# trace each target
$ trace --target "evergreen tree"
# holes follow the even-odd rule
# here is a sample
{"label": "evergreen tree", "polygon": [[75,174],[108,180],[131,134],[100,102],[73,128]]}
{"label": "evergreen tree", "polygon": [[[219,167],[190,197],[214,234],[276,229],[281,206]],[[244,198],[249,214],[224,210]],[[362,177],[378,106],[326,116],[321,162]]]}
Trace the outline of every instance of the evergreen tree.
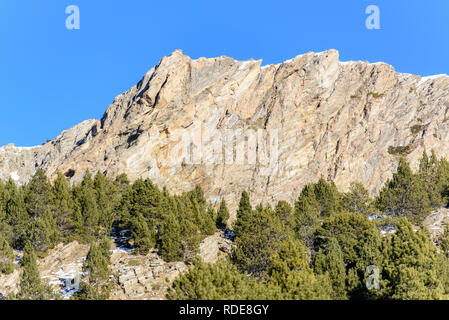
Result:
{"label": "evergreen tree", "polygon": [[73,219],[75,207],[75,203],[73,198],[71,189],[64,175],[59,173],[54,183],[52,191],[53,207],[54,212],[55,222],[60,233],[60,237],[63,239],[68,238],[74,227],[74,223]]}
{"label": "evergreen tree", "polygon": [[332,299],[347,299],[346,288],[346,267],[343,258],[343,254],[337,240],[332,236],[327,243],[325,250],[321,249],[316,256],[314,262],[314,269],[316,273],[324,275],[326,274],[330,280],[333,289],[332,294]]}
{"label": "evergreen tree", "polygon": [[181,245],[181,227],[179,223],[178,219],[173,213],[167,216],[162,228],[161,243],[160,250],[162,258],[166,261],[178,261],[182,259],[183,255],[183,249]]}
{"label": "evergreen tree", "polygon": [[328,244],[331,238],[335,238],[337,241],[342,251],[345,265],[350,268],[355,266],[359,258],[357,246],[366,234],[379,232],[374,222],[369,220],[368,217],[360,214],[347,212],[344,211],[333,215],[326,219],[316,233],[315,250],[324,249]]}
{"label": "evergreen tree", "polygon": [[86,242],[98,239],[100,232],[100,211],[98,207],[97,199],[92,178],[91,173],[87,171],[80,185],[77,185],[73,190],[75,202],[74,222],[76,235],[82,242]]}
{"label": "evergreen tree", "polygon": [[207,264],[198,259],[195,259],[193,268],[178,277],[173,283],[168,292],[167,297],[174,300],[239,300],[268,299],[273,298],[274,294],[268,290],[268,286],[264,283],[248,277],[244,274],[238,272],[237,268],[226,260],[222,260],[214,264],[209,263]]}
{"label": "evergreen tree", "polygon": [[156,242],[156,236],[154,230],[150,230],[147,223],[141,213],[137,213],[137,216],[132,218],[131,228],[130,233],[131,231],[131,236],[133,240],[133,244],[135,247],[135,251],[141,254],[146,254],[155,246]]}
{"label": "evergreen tree", "polygon": [[59,239],[59,234],[57,228],[56,223],[50,210],[50,208],[47,208],[43,216],[38,218],[35,217],[28,225],[26,232],[26,240],[32,242],[34,249],[42,252],[52,248],[56,245]]}
{"label": "evergreen tree", "polygon": [[9,274],[13,272],[14,270],[14,263],[15,257],[12,249],[7,241],[0,232],[0,273],[4,273]]}
{"label": "evergreen tree", "polygon": [[6,206],[10,198],[10,194],[5,184],[1,179],[0,182],[0,215],[4,212],[6,212]]}
{"label": "evergreen tree", "polygon": [[444,298],[444,289],[443,284],[438,276],[438,262],[436,249],[425,230],[421,229],[415,232],[412,226],[406,219],[402,218],[396,223],[396,231],[391,238],[390,247],[386,251],[389,253],[383,268],[383,276],[388,282],[388,295],[394,299],[414,299],[423,300]]}
{"label": "evergreen tree", "polygon": [[45,173],[42,169],[38,169],[31,179],[29,183],[25,187],[25,196],[24,200],[26,204],[27,211],[30,217],[34,219],[43,217],[47,209],[49,208],[52,201],[52,187]]}
{"label": "evergreen tree", "polygon": [[420,183],[424,185],[429,199],[429,204],[431,208],[436,208],[442,206],[444,203],[443,199],[444,185],[443,178],[439,162],[434,151],[432,149],[430,160],[424,150],[419,166],[418,178],[420,179]]}
{"label": "evergreen tree", "polygon": [[442,254],[448,258],[449,258],[449,225],[447,224],[444,226],[443,233],[439,236],[438,241],[440,250]]}
{"label": "evergreen tree", "polygon": [[6,218],[9,224],[12,228],[12,244],[14,248],[19,249],[23,249],[26,239],[26,230],[28,229],[29,219],[24,200],[23,193],[19,190],[15,189],[12,194],[7,204],[6,209]]}
{"label": "evergreen tree", "polygon": [[110,240],[105,238],[106,239],[101,240],[99,244],[92,243],[83,266],[83,270],[86,274],[83,276],[83,280],[78,291],[74,294],[73,298],[81,300],[108,300],[110,293],[112,284],[110,280],[111,271],[109,267],[111,254],[110,249]]}
{"label": "evergreen tree", "polygon": [[186,193],[184,202],[187,203],[189,208],[187,209],[192,216],[201,233],[207,235],[211,235],[215,233],[216,229],[216,221],[215,212],[212,207],[207,207],[207,202],[204,196],[202,189],[197,185],[196,188],[190,192]]}
{"label": "evergreen tree", "polygon": [[227,223],[229,219],[230,216],[229,211],[226,204],[226,201],[223,199],[220,205],[217,216],[217,227],[221,229],[225,229],[227,227]]}
{"label": "evergreen tree", "polygon": [[422,221],[430,212],[431,206],[427,192],[425,187],[417,176],[413,174],[408,164],[404,158],[400,158],[397,171],[392,178],[381,191],[376,200],[376,205],[378,209],[391,215],[398,217],[406,217],[415,222]]}
{"label": "evergreen tree", "polygon": [[294,231],[296,227],[295,221],[295,217],[291,206],[288,202],[284,201],[279,201],[276,206],[274,210],[274,211],[276,215],[280,220],[283,225],[285,232],[289,232],[290,233]]}
{"label": "evergreen tree", "polygon": [[98,205],[99,211],[99,223],[102,229],[102,234],[108,235],[112,230],[112,226],[115,219],[115,215],[120,202],[119,194],[113,182],[108,179],[99,171],[95,176],[93,183]]}
{"label": "evergreen tree", "polygon": [[373,215],[376,211],[374,207],[371,199],[368,192],[361,183],[353,182],[351,184],[349,192],[342,194],[342,206],[344,210],[351,212],[358,213],[366,215]]}
{"label": "evergreen tree", "polygon": [[298,199],[295,204],[295,231],[298,238],[306,243],[307,247],[311,248],[313,244],[315,231],[318,227],[321,221],[320,215],[318,209],[317,210],[318,204],[313,189],[314,189],[312,185],[306,185],[303,189]]}
{"label": "evergreen tree", "polygon": [[286,239],[290,235],[285,233],[284,227],[280,219],[276,215],[271,208],[259,207],[248,216],[240,214],[237,220],[235,230],[235,246],[233,254],[233,258],[240,271],[248,273],[255,277],[263,278],[271,263],[270,259],[272,255],[278,251],[282,241]]}
{"label": "evergreen tree", "polygon": [[280,293],[277,299],[300,300],[331,299],[332,287],[327,275],[315,275],[309,265],[309,258],[307,252],[307,247],[301,242],[290,238],[282,242],[278,251],[272,255],[270,266],[267,273],[269,277],[268,279],[272,293],[280,289]]}
{"label": "evergreen tree", "polygon": [[24,249],[24,253],[22,259],[23,268],[23,272],[21,280],[19,286],[19,292],[15,298],[22,300],[47,300],[52,299],[55,297],[50,287],[46,285],[43,285],[40,276],[37,265],[36,256],[32,245],[28,241]]}
{"label": "evergreen tree", "polygon": [[252,207],[250,202],[248,193],[244,190],[241,195],[241,200],[240,198],[239,206],[237,212],[237,223],[240,221],[244,221],[246,217],[250,216],[252,212]]}

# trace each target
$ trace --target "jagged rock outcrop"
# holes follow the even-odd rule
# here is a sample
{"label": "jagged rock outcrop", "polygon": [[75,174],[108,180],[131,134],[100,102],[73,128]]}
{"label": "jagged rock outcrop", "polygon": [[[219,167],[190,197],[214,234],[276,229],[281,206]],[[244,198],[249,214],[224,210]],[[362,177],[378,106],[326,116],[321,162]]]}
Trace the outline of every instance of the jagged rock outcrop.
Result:
{"label": "jagged rock outcrop", "polygon": [[[86,169],[105,172],[110,177],[126,172],[131,180],[148,177],[161,186],[166,186],[172,193],[190,189],[196,184],[200,184],[209,198],[217,203],[224,196],[234,209],[242,189],[248,189],[254,202],[271,202],[281,199],[294,201],[304,184],[314,181],[321,176],[335,181],[339,188],[346,189],[351,181],[358,180],[368,187],[371,194],[375,194],[396,168],[398,156],[405,155],[414,167],[424,149],[434,149],[439,156],[449,157],[449,114],[449,78],[445,76],[422,78],[416,75],[396,73],[392,66],[384,63],[340,62],[338,52],[334,50],[318,53],[307,53],[280,64],[261,67],[261,61],[237,61],[228,57],[192,59],[177,50],[149,71],[135,87],[117,97],[107,109],[101,120],[89,120],[63,133],[54,140],[35,148],[18,148],[11,146],[0,148],[0,178],[12,178],[24,183],[37,168],[43,168],[51,177],[61,171],[74,181],[79,181]],[[247,158],[243,163],[237,163],[236,155],[212,162],[184,161],[182,150],[186,132],[202,142],[204,160],[216,151],[235,147],[231,140],[218,144],[213,136],[228,128],[239,137],[238,129],[271,134],[277,130],[277,140],[270,141],[279,148],[274,167],[263,164],[263,151],[273,149],[258,140],[253,150],[257,156],[254,164]],[[191,149],[191,156],[199,158],[199,149]]]}
{"label": "jagged rock outcrop", "polygon": [[[166,298],[167,289],[179,274],[188,270],[189,266],[183,262],[166,262],[161,259],[156,250],[152,250],[146,255],[132,255],[131,250],[122,247],[113,242],[112,244],[110,269],[112,274],[111,278],[112,288],[110,300],[158,300]],[[54,291],[67,299],[75,290],[68,290],[66,283],[75,279],[80,279],[83,273],[83,263],[89,250],[89,245],[80,244],[76,240],[65,245],[61,243],[47,252],[44,258],[38,260],[38,267],[43,282],[51,286]],[[225,237],[223,232],[219,231],[215,234],[206,238],[201,242],[199,255],[204,262],[215,262],[231,251],[232,242]],[[20,278],[23,271],[19,264],[22,253],[16,251],[17,259],[15,271],[8,275],[0,274],[0,293],[6,296],[10,293],[17,293],[19,289]]]}
{"label": "jagged rock outcrop", "polygon": [[433,211],[431,214],[426,217],[423,223],[424,225],[428,230],[432,238],[436,243],[437,241],[439,236],[444,232],[444,228],[449,222],[449,208],[448,208],[443,207]]}

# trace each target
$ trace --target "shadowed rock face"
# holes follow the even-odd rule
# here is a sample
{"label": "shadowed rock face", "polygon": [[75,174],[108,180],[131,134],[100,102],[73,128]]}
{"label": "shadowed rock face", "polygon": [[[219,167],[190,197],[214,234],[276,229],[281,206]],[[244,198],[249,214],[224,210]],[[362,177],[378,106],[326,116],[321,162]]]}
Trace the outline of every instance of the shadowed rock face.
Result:
{"label": "shadowed rock face", "polygon": [[[54,140],[35,148],[18,148],[11,145],[0,148],[0,178],[7,179],[11,177],[22,183],[28,180],[37,168],[43,168],[52,178],[60,171],[73,181],[79,181],[86,170],[101,171],[112,177],[126,172],[130,179],[148,178],[174,192],[182,192],[200,184],[212,201],[218,201],[224,196],[234,209],[242,189],[249,190],[253,202],[293,201],[306,183],[317,181],[320,176],[332,180],[344,191],[353,180],[363,182],[372,194],[376,193],[395,170],[398,157],[403,154],[415,167],[423,150],[435,149],[438,156],[449,157],[449,114],[449,78],[445,76],[425,78],[395,72],[393,67],[384,63],[339,62],[337,50],[305,54],[280,64],[261,67],[261,61],[237,61],[228,57],[191,59],[177,50],[149,71],[137,85],[116,98],[106,111],[101,120],[88,120],[64,132]],[[218,146],[213,134],[230,130],[245,140],[238,129],[272,133],[277,129],[277,149],[276,166],[267,168],[258,152],[272,148],[259,140],[253,147],[257,155],[255,164],[251,164],[247,154],[243,164],[239,164],[235,155],[232,159],[204,163],[204,159],[218,150],[233,149],[238,143],[222,141]],[[182,160],[185,133],[201,140],[203,163]],[[199,156],[199,150],[192,150],[192,157]]]}

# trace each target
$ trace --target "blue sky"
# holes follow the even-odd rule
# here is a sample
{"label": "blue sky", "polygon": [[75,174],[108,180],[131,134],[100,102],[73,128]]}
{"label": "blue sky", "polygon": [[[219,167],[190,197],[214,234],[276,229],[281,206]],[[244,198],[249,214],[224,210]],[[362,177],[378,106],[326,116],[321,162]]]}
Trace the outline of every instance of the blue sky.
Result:
{"label": "blue sky", "polygon": [[[54,138],[63,130],[89,118],[100,118],[115,96],[135,85],[145,73],[164,56],[179,48],[193,58],[227,55],[239,60],[264,59],[263,64],[277,63],[309,51],[321,51],[333,48],[339,50],[341,61],[351,60],[384,61],[393,65],[397,71],[425,75],[449,73],[449,0],[371,0],[257,1],[239,0],[213,1],[91,0],[0,0],[0,111],[0,145],[11,143],[21,146],[37,145]],[[81,30],[67,30],[65,26],[67,5],[76,5],[80,8]],[[380,30],[367,30],[365,8],[372,3],[380,8]]]}

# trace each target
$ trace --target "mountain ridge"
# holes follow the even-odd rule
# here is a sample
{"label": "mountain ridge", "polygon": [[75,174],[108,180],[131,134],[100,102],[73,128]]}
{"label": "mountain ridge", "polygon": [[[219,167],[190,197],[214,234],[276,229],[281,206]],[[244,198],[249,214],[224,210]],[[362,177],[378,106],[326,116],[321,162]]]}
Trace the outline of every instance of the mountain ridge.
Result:
{"label": "mountain ridge", "polygon": [[[449,78],[441,75],[427,77],[398,73],[388,64],[357,61],[340,62],[338,51],[332,49],[319,53],[308,52],[282,63],[261,66],[262,60],[238,61],[228,57],[190,59],[179,50],[164,58],[144,75],[139,83],[116,97],[101,119],[90,119],[62,132],[58,137],[40,146],[30,147],[17,147],[10,145],[0,148],[0,178],[7,179],[11,177],[19,183],[25,183],[39,167],[53,178],[60,171],[73,181],[79,181],[87,168],[94,172],[100,170],[110,177],[126,172],[131,179],[149,178],[173,192],[181,192],[200,184],[211,201],[218,203],[223,196],[234,208],[240,191],[247,189],[255,202],[293,201],[306,183],[313,182],[321,176],[333,181],[344,191],[354,179],[362,182],[372,194],[376,193],[394,171],[399,156],[405,156],[414,167],[424,149],[434,149],[438,156],[449,157],[449,141],[444,140],[449,132],[447,113],[449,106]],[[260,163],[180,164],[175,156],[185,132],[194,134],[194,127],[200,127],[201,138],[215,134],[217,130],[261,130],[269,135],[270,130],[279,130],[279,154],[276,170],[262,176]],[[205,149],[214,147],[213,141],[204,139]],[[256,149],[263,147],[258,140]]]}

